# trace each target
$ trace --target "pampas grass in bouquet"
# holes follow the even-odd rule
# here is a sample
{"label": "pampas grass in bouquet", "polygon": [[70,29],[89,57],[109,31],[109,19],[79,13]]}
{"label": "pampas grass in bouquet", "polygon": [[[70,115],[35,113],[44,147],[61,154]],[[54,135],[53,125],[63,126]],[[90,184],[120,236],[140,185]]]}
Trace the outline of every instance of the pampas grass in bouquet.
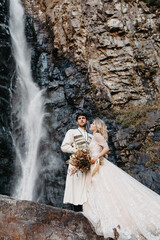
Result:
{"label": "pampas grass in bouquet", "polygon": [[83,172],[82,173],[86,172],[85,173],[89,171],[90,170],[91,162],[90,163],[91,158],[89,149],[84,149],[86,150],[79,150],[70,156],[70,159],[65,162],[68,164],[72,164],[70,165],[75,166],[67,171],[69,172],[71,176],[72,175],[78,172],[79,171]]}

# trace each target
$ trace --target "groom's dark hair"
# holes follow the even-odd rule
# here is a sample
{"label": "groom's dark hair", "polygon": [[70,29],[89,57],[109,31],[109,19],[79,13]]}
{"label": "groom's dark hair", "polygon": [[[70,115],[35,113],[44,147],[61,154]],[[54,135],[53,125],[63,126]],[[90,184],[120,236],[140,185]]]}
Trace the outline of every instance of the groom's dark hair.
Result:
{"label": "groom's dark hair", "polygon": [[78,112],[76,116],[76,121],[77,121],[79,116],[85,116],[87,120],[87,114],[84,112]]}

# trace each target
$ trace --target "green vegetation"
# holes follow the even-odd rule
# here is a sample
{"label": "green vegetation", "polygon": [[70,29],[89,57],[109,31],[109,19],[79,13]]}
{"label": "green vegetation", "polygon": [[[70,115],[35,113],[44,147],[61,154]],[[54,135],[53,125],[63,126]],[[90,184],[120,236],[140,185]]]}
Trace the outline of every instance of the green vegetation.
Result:
{"label": "green vegetation", "polygon": [[155,171],[156,169],[156,163],[157,165],[160,161],[159,156],[158,158],[158,153],[160,149],[160,145],[159,142],[153,142],[153,141],[152,137],[147,136],[147,138],[145,140],[141,149],[142,152],[146,152],[150,157],[151,159],[147,162],[145,163],[146,167],[152,167],[153,171],[155,167]]}
{"label": "green vegetation", "polygon": [[121,124],[123,129],[124,128],[125,128],[133,126],[138,126],[141,122],[146,120],[146,114],[154,110],[159,110],[160,112],[160,99],[155,99],[157,100],[152,100],[152,101],[144,105],[142,105],[134,106],[133,104],[128,106],[122,110],[121,111],[121,112],[117,118],[116,121],[117,124]]}
{"label": "green vegetation", "polygon": [[[154,134],[152,135],[148,135],[146,131],[144,138],[141,135],[139,139],[137,137],[136,141],[141,143],[140,149],[136,150],[134,149],[132,153],[135,156],[132,158],[128,158],[128,156],[122,156],[122,162],[126,165],[122,168],[130,173],[129,172],[130,167],[130,163],[135,164],[136,164],[136,159],[140,158],[139,157],[139,153],[147,153],[150,158],[148,161],[144,163],[144,164],[146,168],[156,170],[157,168],[157,164],[159,164],[159,155],[160,145],[159,141],[155,141],[154,138]],[[121,124],[122,128],[132,127],[136,128],[138,126],[143,122],[147,121],[147,116],[146,118],[147,113],[157,110],[160,111],[160,99],[156,99],[144,105],[135,106],[130,104],[130,105],[125,107],[121,112],[117,118],[116,122],[117,124]],[[158,131],[160,130],[160,126],[155,126],[155,127],[154,131]]]}

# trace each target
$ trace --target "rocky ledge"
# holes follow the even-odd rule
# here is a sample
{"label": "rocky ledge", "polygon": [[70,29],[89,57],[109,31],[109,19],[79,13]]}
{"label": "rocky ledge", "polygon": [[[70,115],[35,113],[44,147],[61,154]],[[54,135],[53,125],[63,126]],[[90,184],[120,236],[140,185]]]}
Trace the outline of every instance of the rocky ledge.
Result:
{"label": "rocky ledge", "polygon": [[16,200],[7,196],[0,195],[0,239],[11,240],[59,240],[69,240],[73,239],[78,240],[100,240],[105,238],[96,235],[92,229],[87,219],[80,213],[76,213],[72,211],[56,208],[46,205],[34,202]]}

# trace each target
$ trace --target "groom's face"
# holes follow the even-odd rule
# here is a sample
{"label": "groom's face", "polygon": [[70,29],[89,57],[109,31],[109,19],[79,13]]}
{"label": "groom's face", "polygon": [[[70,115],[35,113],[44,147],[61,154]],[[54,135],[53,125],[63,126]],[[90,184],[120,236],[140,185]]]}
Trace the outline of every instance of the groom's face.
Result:
{"label": "groom's face", "polygon": [[88,121],[87,120],[85,116],[79,116],[77,122],[78,126],[81,127],[86,127]]}

